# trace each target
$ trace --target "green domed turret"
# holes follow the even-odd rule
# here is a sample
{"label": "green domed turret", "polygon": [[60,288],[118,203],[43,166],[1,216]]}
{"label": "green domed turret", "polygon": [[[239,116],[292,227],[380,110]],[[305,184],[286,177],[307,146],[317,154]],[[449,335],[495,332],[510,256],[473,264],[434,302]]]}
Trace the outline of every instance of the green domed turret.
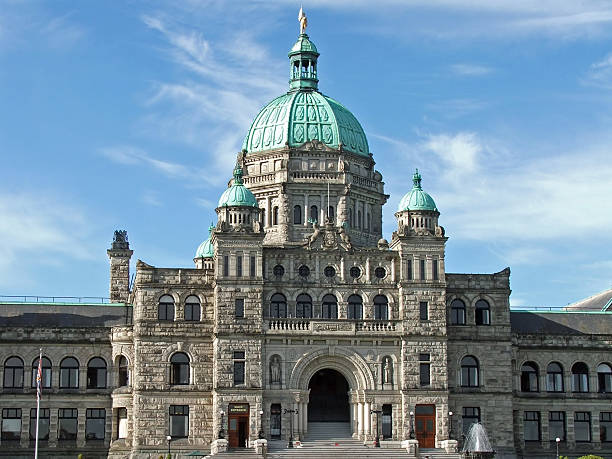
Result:
{"label": "green domed turret", "polygon": [[237,206],[257,207],[258,206],[256,198],[250,190],[243,184],[242,175],[243,175],[242,170],[238,164],[234,170],[234,182],[221,196],[218,203],[218,207]]}
{"label": "green domed turret", "polygon": [[214,247],[211,241],[211,233],[215,227],[211,224],[209,228],[209,237],[203,242],[199,245],[196,251],[195,258],[210,258],[214,257]]}
{"label": "green domed turret", "polygon": [[333,99],[322,94],[318,90],[317,63],[318,53],[316,47],[305,33],[300,33],[298,40],[289,53],[290,63],[290,88],[289,92],[274,99],[263,108],[255,118],[241,148],[248,153],[252,153],[283,148],[286,144],[290,147],[298,147],[311,140],[317,140],[336,150],[342,145],[343,150],[366,156],[370,153],[366,136],[360,124],[353,114],[341,104]]}
{"label": "green domed turret", "polygon": [[421,188],[421,176],[417,169],[413,177],[413,189],[402,198],[399,204],[398,209],[399,212],[407,210],[411,211],[415,210],[438,211],[435,203],[432,197]]}

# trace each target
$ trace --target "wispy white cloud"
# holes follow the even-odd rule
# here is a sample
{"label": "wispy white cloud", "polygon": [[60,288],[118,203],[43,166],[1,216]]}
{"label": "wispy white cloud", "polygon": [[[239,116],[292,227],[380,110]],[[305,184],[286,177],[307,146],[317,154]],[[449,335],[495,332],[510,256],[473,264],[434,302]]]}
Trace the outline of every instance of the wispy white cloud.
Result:
{"label": "wispy white cloud", "polygon": [[0,248],[0,286],[10,287],[24,282],[20,277],[28,274],[18,270],[27,271],[24,267],[24,260],[31,260],[32,263],[52,266],[70,260],[93,260],[95,251],[89,246],[88,236],[92,230],[86,214],[80,209],[55,200],[39,192],[35,194],[0,192],[0,240],[5,241]]}
{"label": "wispy white cloud", "polygon": [[490,105],[488,102],[481,100],[465,98],[459,98],[457,99],[450,99],[431,102],[426,104],[426,108],[430,111],[435,112],[438,116],[442,116],[449,119],[454,119],[463,117],[485,109]]}
{"label": "wispy white cloud", "polygon": [[453,74],[461,76],[481,76],[489,74],[493,72],[493,68],[481,65],[462,63],[450,65],[450,69]]}
{"label": "wispy white cloud", "polygon": [[159,193],[153,190],[145,190],[141,197],[142,202],[147,205],[154,207],[162,207],[163,203],[160,198]]}
{"label": "wispy white cloud", "polygon": [[599,61],[592,64],[586,76],[583,80],[583,83],[594,86],[607,89],[612,89],[612,53],[610,53]]}

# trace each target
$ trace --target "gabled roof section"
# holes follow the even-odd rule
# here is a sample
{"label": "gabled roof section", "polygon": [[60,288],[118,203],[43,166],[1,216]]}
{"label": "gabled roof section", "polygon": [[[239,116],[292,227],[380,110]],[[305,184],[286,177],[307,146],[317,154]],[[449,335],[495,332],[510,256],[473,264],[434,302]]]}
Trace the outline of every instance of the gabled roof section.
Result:
{"label": "gabled roof section", "polygon": [[564,310],[573,311],[612,311],[612,289],[609,289],[586,298],[570,304],[564,307]]}

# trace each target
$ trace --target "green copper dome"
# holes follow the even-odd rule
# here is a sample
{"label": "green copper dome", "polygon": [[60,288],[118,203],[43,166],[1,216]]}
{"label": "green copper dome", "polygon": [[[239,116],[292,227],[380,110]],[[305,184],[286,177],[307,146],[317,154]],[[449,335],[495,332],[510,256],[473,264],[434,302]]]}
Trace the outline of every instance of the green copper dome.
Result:
{"label": "green copper dome", "polygon": [[399,212],[407,210],[411,211],[415,210],[438,211],[435,203],[432,197],[421,188],[421,176],[417,169],[413,177],[413,189],[402,198],[399,204],[398,209]]}
{"label": "green copper dome", "polygon": [[234,183],[227,189],[224,192],[221,196],[218,203],[218,207],[235,206],[241,206],[256,207],[258,206],[256,198],[250,190],[243,184],[242,175],[242,169],[237,165],[234,171]]}
{"label": "green copper dome", "polygon": [[210,234],[215,227],[211,224],[209,228],[209,237],[203,242],[199,245],[196,251],[195,258],[210,258],[214,257],[214,247],[211,241]]}
{"label": "green copper dome", "polygon": [[360,124],[353,114],[341,104],[333,99],[318,92],[317,63],[318,51],[306,34],[302,33],[290,52],[290,91],[274,99],[263,108],[255,118],[243,143],[242,150],[252,153],[282,148],[287,144],[291,147],[298,147],[308,141],[317,140],[336,150],[342,144],[344,150],[365,156],[370,155],[366,136]]}

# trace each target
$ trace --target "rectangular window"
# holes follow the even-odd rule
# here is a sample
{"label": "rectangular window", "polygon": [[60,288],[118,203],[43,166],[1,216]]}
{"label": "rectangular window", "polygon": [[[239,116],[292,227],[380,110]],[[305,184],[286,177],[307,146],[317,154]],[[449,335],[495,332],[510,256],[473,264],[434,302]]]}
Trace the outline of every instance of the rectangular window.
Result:
{"label": "rectangular window", "polygon": [[408,259],[407,262],[407,278],[408,280],[412,280],[413,278],[413,261],[412,259]]}
{"label": "rectangular window", "polygon": [[420,386],[430,386],[430,354],[422,353],[419,356],[420,365],[419,366],[420,371],[419,378]]}
{"label": "rectangular window", "polygon": [[540,441],[540,413],[536,411],[524,411],[524,437],[525,441]]}
{"label": "rectangular window", "polygon": [[170,436],[173,438],[187,438],[189,433],[189,406],[185,405],[171,405],[169,410],[170,418]]}
{"label": "rectangular window", "polygon": [[128,429],[127,408],[117,408],[117,438],[121,439],[122,438],[127,438]]}
{"label": "rectangular window", "polygon": [[428,302],[424,301],[419,302],[420,314],[420,320],[425,321],[429,319],[428,314]]}
{"label": "rectangular window", "polygon": [[234,385],[241,385],[245,383],[245,355],[244,351],[235,351],[233,354],[234,363],[233,361],[233,375]]}
{"label": "rectangular window", "polygon": [[238,318],[244,318],[244,299],[235,299],[235,317]]}
{"label": "rectangular window", "polygon": [[591,442],[590,412],[576,412],[574,416],[574,424],[575,442]]}
{"label": "rectangular window", "polygon": [[562,441],[566,440],[565,413],[561,411],[554,411],[549,413],[549,441],[555,442],[557,437]]}
{"label": "rectangular window", "polygon": [[426,279],[426,275],[425,268],[426,264],[424,259],[421,259],[420,262],[420,280],[424,280]]}
{"label": "rectangular window", "polygon": [[[44,441],[48,441],[49,437],[50,411],[50,409],[46,408],[41,408],[39,412],[39,428],[38,439]],[[29,434],[30,440],[36,440],[36,420],[37,412],[36,408],[32,408],[30,412],[30,419]]]}
{"label": "rectangular window", "polygon": [[270,412],[271,413],[270,418],[270,436],[275,439],[281,439],[281,404],[272,404]]}
{"label": "rectangular window", "polygon": [[256,257],[254,256],[250,256],[250,277],[252,278],[256,277]]}
{"label": "rectangular window", "polygon": [[2,420],[1,441],[19,441],[21,434],[21,409],[13,408],[3,408],[2,411]]}
{"label": "rectangular window", "polygon": [[600,442],[612,442],[612,412],[600,412]]}
{"label": "rectangular window", "polygon": [[236,273],[237,277],[242,277],[243,273],[243,256],[241,255],[237,255],[236,258]]}
{"label": "rectangular window", "polygon": [[77,419],[77,409],[58,409],[58,440],[63,441],[76,441],[77,435],[78,424]]}
{"label": "rectangular window", "polygon": [[229,275],[229,256],[225,255],[223,257],[223,275],[224,277],[228,277]]}
{"label": "rectangular window", "polygon": [[105,409],[86,409],[86,441],[99,440],[104,440],[105,434],[105,430],[106,414]]}
{"label": "rectangular window", "polygon": [[201,308],[199,303],[193,302],[187,302],[185,305],[185,321],[200,321],[201,313]]}
{"label": "rectangular window", "polygon": [[439,280],[438,265],[438,261],[439,260],[435,259],[432,261],[433,279],[435,280]]}
{"label": "rectangular window", "polygon": [[462,426],[463,434],[467,435],[473,423],[474,424],[480,422],[480,411],[479,407],[464,407],[463,409],[462,422]]}

